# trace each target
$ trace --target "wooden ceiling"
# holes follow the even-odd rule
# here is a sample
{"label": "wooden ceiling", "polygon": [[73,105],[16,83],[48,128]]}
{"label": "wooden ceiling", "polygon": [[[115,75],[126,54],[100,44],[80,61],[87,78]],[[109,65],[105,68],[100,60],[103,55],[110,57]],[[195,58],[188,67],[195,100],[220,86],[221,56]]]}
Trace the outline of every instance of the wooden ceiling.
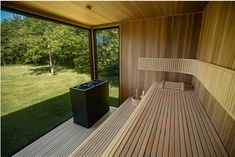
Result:
{"label": "wooden ceiling", "polygon": [[[49,18],[72,24],[81,26],[86,27],[90,27],[99,25],[119,22],[132,19],[147,18],[151,17],[168,16],[190,13],[198,12],[203,10],[207,3],[202,1],[194,2],[180,2],[172,1],[174,2],[152,1],[22,1],[8,2],[4,1],[1,5],[4,8],[12,9],[32,14]],[[91,10],[87,8],[87,5],[91,6]]]}

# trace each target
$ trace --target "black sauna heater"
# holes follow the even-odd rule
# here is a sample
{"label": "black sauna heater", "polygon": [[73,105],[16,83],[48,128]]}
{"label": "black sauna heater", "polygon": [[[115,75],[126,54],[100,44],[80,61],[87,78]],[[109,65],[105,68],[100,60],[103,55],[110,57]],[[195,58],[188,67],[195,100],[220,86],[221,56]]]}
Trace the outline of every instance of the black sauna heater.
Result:
{"label": "black sauna heater", "polygon": [[70,88],[70,92],[72,108],[74,123],[81,125],[87,128],[91,127],[94,123],[100,119],[103,115],[109,111],[109,92],[108,81],[97,80],[93,80],[83,84]]}

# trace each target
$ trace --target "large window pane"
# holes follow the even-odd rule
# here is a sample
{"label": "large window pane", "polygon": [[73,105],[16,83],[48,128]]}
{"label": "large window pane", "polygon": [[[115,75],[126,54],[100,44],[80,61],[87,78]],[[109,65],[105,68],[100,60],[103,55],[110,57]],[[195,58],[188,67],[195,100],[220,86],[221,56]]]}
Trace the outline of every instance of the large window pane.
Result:
{"label": "large window pane", "polygon": [[3,16],[1,20],[1,73],[2,92],[1,101],[2,106],[1,115],[2,137],[1,152],[3,156],[8,156],[14,153],[23,147],[31,143],[39,137],[60,124],[67,119],[71,117],[71,108],[69,92],[69,88],[76,85],[90,80],[90,69],[89,30],[79,28],[24,16],[19,15],[8,12],[1,12]]}
{"label": "large window pane", "polygon": [[109,82],[109,89],[110,105],[115,106],[119,106],[119,29],[117,28],[113,28],[109,29],[105,29],[97,30],[95,32],[96,45],[95,50],[96,48],[97,63],[98,77],[99,79],[108,80]]}

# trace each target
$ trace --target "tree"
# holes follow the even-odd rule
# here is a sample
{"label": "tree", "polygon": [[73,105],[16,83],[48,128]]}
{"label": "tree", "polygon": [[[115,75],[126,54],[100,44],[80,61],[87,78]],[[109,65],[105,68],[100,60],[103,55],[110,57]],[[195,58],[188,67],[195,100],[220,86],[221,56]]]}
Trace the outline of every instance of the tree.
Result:
{"label": "tree", "polygon": [[23,20],[20,16],[15,16],[14,18],[10,20],[6,20],[2,21],[1,26],[1,60],[2,64],[6,64],[11,63],[11,64],[20,63],[22,58],[21,57],[25,51],[26,51],[27,47],[25,43],[24,39],[21,33],[22,32]]}
{"label": "tree", "polygon": [[[2,27],[1,31],[2,35],[1,42],[1,57],[2,65],[9,64],[26,64],[43,65],[48,64],[50,67],[51,74],[56,74],[56,65],[74,67],[78,72],[85,73],[90,73],[89,42],[89,31],[84,29],[63,25],[47,21],[35,19],[33,18],[20,16],[16,16],[12,19],[2,21],[1,26]],[[101,30],[97,31],[97,56],[99,60],[98,65],[99,73],[111,75],[119,75],[118,67],[119,63],[118,58],[119,44],[118,29],[109,29],[107,30]]]}
{"label": "tree", "polygon": [[34,61],[34,63],[39,63],[43,61],[47,56],[49,65],[51,70],[51,74],[55,74],[55,70],[56,64],[73,66],[73,59],[78,57],[81,61],[81,64],[84,70],[84,62],[89,62],[89,58],[88,35],[88,31],[76,28],[49,22],[47,21],[41,21],[33,19],[28,19],[27,24],[28,30],[31,30],[31,36],[28,36],[28,44],[27,57],[24,57],[30,61]]}
{"label": "tree", "polygon": [[97,37],[96,39],[97,47],[98,67],[99,73],[103,75],[119,75],[119,52],[119,33],[118,29],[117,29],[114,28],[114,29],[101,30],[97,31]]}
{"label": "tree", "polygon": [[90,63],[89,46],[89,36],[88,31],[83,30],[81,29],[77,29],[76,32],[77,35],[75,39],[77,40],[78,52],[74,54],[73,62],[75,69],[76,70],[81,73],[89,73],[90,71]]}

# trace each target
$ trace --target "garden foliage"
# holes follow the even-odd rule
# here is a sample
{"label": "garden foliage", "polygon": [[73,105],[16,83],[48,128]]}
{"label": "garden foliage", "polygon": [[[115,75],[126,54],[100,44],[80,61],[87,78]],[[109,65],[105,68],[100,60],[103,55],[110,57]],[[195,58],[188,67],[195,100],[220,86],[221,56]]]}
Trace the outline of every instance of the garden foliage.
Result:
{"label": "garden foliage", "polygon": [[[24,64],[43,65],[47,64],[56,71],[56,66],[68,66],[74,68],[81,73],[90,73],[90,44],[89,39],[90,35],[88,30],[47,21],[23,16],[16,16],[11,19],[7,19],[1,22],[1,65],[18,64]],[[113,74],[118,74],[118,42],[118,29],[111,29],[107,31],[100,31],[98,35],[99,39],[97,37],[97,53],[99,61],[98,64],[100,72],[108,73]]]}

